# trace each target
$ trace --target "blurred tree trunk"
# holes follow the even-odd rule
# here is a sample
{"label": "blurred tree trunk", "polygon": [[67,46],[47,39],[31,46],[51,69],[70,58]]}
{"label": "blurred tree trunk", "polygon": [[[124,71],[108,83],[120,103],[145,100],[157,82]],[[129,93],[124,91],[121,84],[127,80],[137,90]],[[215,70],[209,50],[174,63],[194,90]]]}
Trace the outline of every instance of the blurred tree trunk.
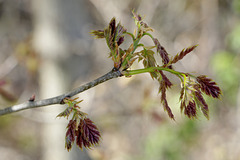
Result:
{"label": "blurred tree trunk", "polygon": [[[63,93],[67,89],[68,85],[64,77],[66,77],[64,72],[60,69],[61,67],[60,62],[62,58],[61,55],[66,54],[66,48],[64,43],[59,35],[61,31],[61,27],[57,25],[58,18],[57,9],[59,7],[56,7],[58,2],[53,0],[45,1],[47,0],[42,0],[40,1],[33,1],[34,12],[35,16],[35,22],[34,40],[37,51],[41,56],[42,61],[39,70],[39,84],[40,94],[41,98],[46,98],[54,96]],[[49,159],[54,160],[69,159],[64,148],[64,135],[65,127],[63,123],[56,119],[56,121],[51,123],[47,122],[50,121],[61,111],[61,107],[57,106],[49,107],[42,109],[45,113],[43,117],[42,117],[47,123],[43,124],[40,131],[42,136],[42,159],[47,160]]]}
{"label": "blurred tree trunk", "polygon": [[[73,34],[71,32],[77,31],[78,28],[85,24],[75,17],[82,17],[84,20],[88,14],[77,15],[77,14],[87,10],[81,9],[85,7],[81,0],[73,0],[69,1],[59,0],[42,0],[40,1],[32,1],[35,19],[34,26],[34,44],[37,51],[41,56],[41,65],[39,71],[39,85],[41,98],[47,98],[61,94],[69,90],[70,80],[66,77],[70,77],[63,68],[63,64],[70,55],[67,43]],[[55,106],[57,105],[47,107],[41,110],[45,112],[43,119],[47,122],[43,124],[41,129],[42,135],[42,147],[43,153],[42,160],[56,160],[77,159],[86,160],[90,159],[86,151],[82,152],[81,150],[75,150],[75,154],[73,149],[69,154],[65,149],[64,138],[66,130],[66,123],[63,123],[63,120],[55,119],[56,115],[63,111],[63,106]],[[65,31],[70,29],[70,32]],[[78,23],[78,25],[71,25]],[[74,6],[74,9],[70,8]]]}

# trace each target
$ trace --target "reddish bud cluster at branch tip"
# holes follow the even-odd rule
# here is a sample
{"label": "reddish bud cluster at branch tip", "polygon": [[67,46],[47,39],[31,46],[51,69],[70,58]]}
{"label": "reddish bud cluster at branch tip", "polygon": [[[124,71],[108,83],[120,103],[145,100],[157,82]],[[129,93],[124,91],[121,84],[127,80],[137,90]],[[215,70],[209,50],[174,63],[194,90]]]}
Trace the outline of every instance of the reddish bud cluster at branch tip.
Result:
{"label": "reddish bud cluster at branch tip", "polygon": [[71,113],[73,113],[73,117],[72,118],[69,122],[67,126],[67,130],[65,140],[65,147],[68,151],[71,150],[72,146],[73,143],[76,142],[76,144],[81,150],[83,147],[88,148],[92,148],[90,147],[95,146],[99,143],[101,136],[99,131],[95,124],[88,118],[86,113],[82,112],[79,110],[80,108],[77,104],[81,102],[82,101],[76,101],[76,99],[71,99],[67,98],[63,101],[69,106],[64,111],[57,116],[58,117],[69,117]]}
{"label": "reddish bud cluster at branch tip", "polygon": [[70,120],[68,125],[67,128],[68,128],[66,133],[65,142],[65,147],[68,151],[71,150],[72,146],[72,145],[76,140],[76,144],[81,150],[83,147],[87,148],[91,148],[91,147],[96,145],[99,143],[101,135],[98,129],[94,124],[89,118],[82,118],[84,119],[80,119],[80,123],[78,125],[76,119],[72,120]]}
{"label": "reddish bud cluster at branch tip", "polygon": [[204,93],[209,96],[211,96],[215,98],[219,98],[221,94],[221,90],[220,89],[216,84],[215,82],[205,76],[201,75],[201,76],[196,77],[194,81],[191,77],[187,77],[184,84],[183,84],[180,97],[181,105],[180,107],[182,112],[184,109],[184,114],[188,116],[190,118],[196,118],[197,116],[197,107],[199,108],[207,119],[209,119],[209,110],[208,105],[204,99],[202,94]]}
{"label": "reddish bud cluster at branch tip", "polygon": [[[133,17],[135,21],[137,28],[133,34],[127,32],[127,31],[119,22],[117,26],[115,18],[110,21],[109,26],[104,30],[92,31],[92,34],[99,38],[105,38],[107,43],[110,50],[110,56],[114,63],[114,68],[120,71],[127,77],[131,77],[131,73],[137,74],[134,70],[130,70],[130,68],[134,62],[138,61],[143,63],[144,69],[137,73],[138,74],[142,73],[149,72],[152,78],[153,79],[158,81],[160,86],[159,88],[160,98],[164,109],[168,114],[171,119],[174,119],[174,116],[168,104],[166,93],[168,88],[169,90],[173,84],[169,79],[164,73],[163,71],[167,71],[174,74],[180,78],[182,84],[182,88],[180,94],[180,99],[181,103],[180,108],[182,112],[183,110],[185,115],[192,119],[197,117],[197,108],[200,108],[206,118],[209,118],[209,113],[208,106],[204,99],[202,95],[203,93],[214,98],[219,98],[221,91],[215,82],[205,76],[201,76],[195,77],[187,73],[179,72],[173,69],[172,65],[183,59],[187,55],[193,51],[198,45],[195,45],[181,51],[181,52],[170,58],[166,50],[160,43],[158,39],[153,37],[149,32],[154,31],[143,21],[143,17],[133,11]],[[124,37],[129,34],[133,40],[128,49],[123,49],[119,47],[124,41]],[[139,43],[142,37],[147,36],[152,38],[154,46],[147,47],[143,44]],[[152,48],[156,48],[156,52],[160,56],[162,60],[162,64],[158,64],[155,58],[155,52]],[[136,53],[136,49],[142,47],[140,48],[144,48]]]}

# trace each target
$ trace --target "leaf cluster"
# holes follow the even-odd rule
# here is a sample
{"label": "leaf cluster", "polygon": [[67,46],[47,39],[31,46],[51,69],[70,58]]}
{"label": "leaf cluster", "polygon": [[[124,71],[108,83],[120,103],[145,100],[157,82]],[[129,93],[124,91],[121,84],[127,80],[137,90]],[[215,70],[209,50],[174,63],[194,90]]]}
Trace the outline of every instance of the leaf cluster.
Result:
{"label": "leaf cluster", "polygon": [[182,84],[182,88],[180,96],[181,106],[180,104],[181,111],[184,111],[184,114],[188,116],[190,118],[196,118],[197,116],[197,108],[199,108],[207,119],[209,119],[209,112],[208,105],[204,99],[203,97],[203,93],[214,98],[218,98],[221,94],[221,90],[220,89],[213,80],[203,75],[196,77],[194,81],[191,77],[184,76],[185,79]]}
{"label": "leaf cluster", "polygon": [[76,142],[76,144],[81,150],[84,146],[86,148],[90,148],[98,144],[100,140],[101,136],[99,131],[95,124],[88,118],[86,113],[80,111],[80,107],[77,104],[83,101],[77,101],[76,102],[77,98],[74,99],[66,98],[62,101],[69,106],[64,110],[64,111],[57,115],[57,117],[67,117],[67,120],[71,113],[73,114],[73,115],[67,126],[67,129],[65,139],[65,147],[68,151],[71,150],[72,146],[73,143]]}
{"label": "leaf cluster", "polygon": [[[105,38],[110,51],[109,57],[113,60],[114,64],[114,70],[117,70],[127,77],[131,77],[132,75],[144,73],[149,72],[153,80],[157,80],[159,83],[159,88],[160,100],[162,104],[164,109],[168,114],[171,119],[174,119],[174,116],[168,104],[167,98],[166,94],[168,89],[170,89],[173,84],[164,72],[169,72],[175,75],[179,78],[181,82],[180,101],[180,107],[181,111],[190,118],[196,118],[198,107],[207,119],[209,118],[209,111],[208,106],[206,102],[203,97],[203,93],[214,98],[219,98],[221,94],[221,90],[213,80],[203,75],[197,76],[192,75],[188,73],[180,72],[174,69],[173,65],[178,62],[182,60],[185,56],[191,53],[198,45],[194,45],[182,50],[181,52],[172,57],[170,57],[166,49],[162,46],[157,38],[154,38],[150,32],[153,32],[153,29],[146,24],[143,20],[142,16],[134,12],[133,11],[133,16],[136,26],[134,33],[129,33],[119,22],[117,25],[114,17],[109,23],[108,27],[103,30],[98,30],[90,32],[97,38]],[[125,36],[131,36],[132,42],[127,49],[120,48],[120,44],[124,43]],[[152,40],[154,45],[152,46],[146,46],[139,41],[145,36],[149,36]],[[135,70],[131,70],[131,67],[134,62],[141,63],[143,64],[144,68]],[[160,56],[162,60],[161,64],[158,64],[156,60],[155,56]],[[140,52],[135,50],[140,47]]]}

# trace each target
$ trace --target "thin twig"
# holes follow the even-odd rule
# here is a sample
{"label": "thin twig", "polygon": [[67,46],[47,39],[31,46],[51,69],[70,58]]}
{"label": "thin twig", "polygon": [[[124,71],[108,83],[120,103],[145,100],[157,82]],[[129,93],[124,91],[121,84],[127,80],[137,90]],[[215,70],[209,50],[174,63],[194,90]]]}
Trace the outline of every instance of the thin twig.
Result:
{"label": "thin twig", "polygon": [[40,107],[57,104],[61,104],[63,99],[67,97],[71,97],[75,95],[91,88],[99,84],[109,80],[115,78],[122,76],[122,73],[119,71],[112,70],[106,74],[86,84],[81,86],[74,90],[64,94],[54,97],[46,99],[34,101],[28,101],[21,104],[19,104],[5,108],[5,109],[0,110],[0,116],[3,115],[11,113],[16,112],[27,109],[35,108]]}

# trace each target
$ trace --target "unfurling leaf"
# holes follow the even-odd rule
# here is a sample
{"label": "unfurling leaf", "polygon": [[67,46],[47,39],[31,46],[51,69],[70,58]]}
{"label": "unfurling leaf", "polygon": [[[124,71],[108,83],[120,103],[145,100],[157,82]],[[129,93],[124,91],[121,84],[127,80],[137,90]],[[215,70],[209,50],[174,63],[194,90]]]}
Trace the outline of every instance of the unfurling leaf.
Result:
{"label": "unfurling leaf", "polygon": [[101,135],[98,129],[89,118],[84,118],[86,119],[81,119],[80,123],[78,127],[77,136],[77,140],[76,144],[82,149],[82,145],[83,146],[86,148],[91,148],[93,146],[98,144],[100,140]]}
{"label": "unfurling leaf", "polygon": [[154,38],[153,41],[157,48],[157,51],[160,55],[162,59],[163,64],[168,64],[169,62],[169,57],[167,52],[163,46],[161,46],[160,41],[159,43],[158,39]]}
{"label": "unfurling leaf", "polygon": [[74,108],[76,108],[80,109],[80,108],[77,104],[83,101],[84,100],[76,101],[78,98],[78,97],[74,99],[66,98],[62,101],[69,106],[64,110],[64,111],[57,115],[57,117],[67,117],[67,120],[69,116],[72,112]]}
{"label": "unfurling leaf", "polygon": [[90,148],[95,145],[98,144],[101,136],[99,130],[89,118],[87,118],[87,114],[79,110],[80,108],[77,104],[83,101],[75,101],[79,98],[72,99],[68,98],[64,98],[63,102],[68,105],[67,109],[58,115],[57,117],[66,117],[68,118],[72,111],[73,115],[67,126],[67,129],[65,139],[65,147],[68,151],[71,150],[73,144],[76,139],[76,145],[80,147],[82,150],[82,147],[89,148]]}
{"label": "unfurling leaf", "polygon": [[182,114],[183,111],[186,107],[185,100],[181,100],[180,109]]}
{"label": "unfurling leaf", "polygon": [[221,94],[221,90],[220,89],[217,85],[216,82],[215,83],[212,79],[205,77],[207,76],[202,75],[200,77],[199,75],[196,79],[200,86],[201,91],[205,93],[206,95],[211,96],[214,98],[219,98]]}
{"label": "unfurling leaf", "polygon": [[[115,18],[112,18],[109,24],[109,26],[105,29],[104,30],[104,36],[106,40],[106,42],[110,50],[110,52],[109,57],[113,60],[114,64],[114,69],[119,70],[121,67],[122,63],[124,59],[123,58],[125,51],[118,47],[124,42],[124,35],[126,32],[126,30],[119,22],[116,26],[116,22]],[[127,63],[126,61],[125,66]]]}
{"label": "unfurling leaf", "polygon": [[184,114],[188,116],[190,118],[196,118],[197,114],[196,109],[196,105],[195,101],[189,101],[188,105],[186,106],[185,106],[184,110]]}
{"label": "unfurling leaf", "polygon": [[70,136],[69,137],[72,142],[75,140],[75,136],[76,124],[76,120],[70,120],[67,127],[68,129],[66,133],[66,136]]}
{"label": "unfurling leaf", "polygon": [[[82,135],[82,134],[78,129],[76,132],[76,144],[81,150],[83,147],[83,141],[84,141]],[[84,142],[84,144],[86,144],[86,142]]]}
{"label": "unfurling leaf", "polygon": [[156,65],[156,61],[154,57],[154,52],[151,50],[147,50],[145,49],[140,52],[143,54],[141,54],[144,59],[143,63],[145,68],[150,67],[154,67]]}
{"label": "unfurling leaf", "polygon": [[142,27],[142,29],[138,31],[143,32],[153,31],[153,29],[147,25],[148,24],[144,22],[142,17],[140,17],[142,16],[138,14],[133,11],[132,13],[134,17],[136,25],[140,27]]}
{"label": "unfurling leaf", "polygon": [[124,37],[120,37],[118,41],[117,42],[118,47],[119,46],[123,43],[124,39]]}
{"label": "unfurling leaf", "polygon": [[132,12],[132,13],[134,17],[135,20],[137,21],[141,21],[142,19],[142,17],[138,14],[133,11]]}
{"label": "unfurling leaf", "polygon": [[[151,67],[155,67],[156,65],[156,61],[154,57],[154,52],[152,50],[144,48],[140,53],[139,51],[140,55],[139,61],[140,60],[144,59],[142,60],[144,61],[142,61],[145,68]],[[156,80],[158,76],[156,72],[150,72],[151,77],[154,79],[155,78]]]}
{"label": "unfurling leaf", "polygon": [[[81,150],[83,147],[88,148],[92,148],[90,147],[95,146],[99,143],[101,136],[99,131],[95,124],[88,118],[79,119],[79,117],[74,117],[77,119],[71,120],[70,119],[69,123],[67,127],[68,128],[66,133],[65,142],[65,147],[68,151],[71,150],[72,146],[72,145],[76,139],[76,144]],[[76,122],[79,120],[81,122]]]}
{"label": "unfurling leaf", "polygon": [[76,120],[70,120],[68,125],[67,128],[68,128],[66,133],[65,142],[65,147],[69,152],[70,148],[71,150],[72,144],[75,140],[75,136],[76,124]]}
{"label": "unfurling leaf", "polygon": [[169,107],[166,97],[166,88],[167,90],[165,82],[163,80],[161,81],[160,82],[159,92],[161,93],[161,102],[163,105],[165,111],[167,111],[168,115],[171,119],[175,120],[175,119],[170,107]]}
{"label": "unfurling leaf", "polygon": [[175,119],[170,107],[169,106],[166,99],[165,98],[162,102],[163,106],[165,111],[167,111],[168,115],[171,119],[175,120]]}
{"label": "unfurling leaf", "polygon": [[65,140],[65,148],[69,151],[70,151],[72,147],[72,143],[68,135],[67,137],[66,135]]}
{"label": "unfurling leaf", "polygon": [[181,112],[184,111],[184,114],[188,116],[190,118],[196,118],[197,116],[197,110],[196,106],[201,109],[202,112],[207,119],[209,119],[209,113],[208,106],[202,95],[202,93],[200,90],[200,85],[195,82],[197,81],[194,81],[189,78],[185,85],[183,84],[180,94],[180,98],[181,104],[180,106]]}
{"label": "unfurling leaf", "polygon": [[182,59],[183,58],[189,53],[194,50],[197,46],[198,45],[195,45],[186,49],[183,49],[180,53],[175,56],[171,62],[171,64],[175,63]]}
{"label": "unfurling leaf", "polygon": [[168,80],[167,76],[161,71],[158,72],[161,74],[162,79],[164,82],[167,89],[170,88],[171,88],[172,84],[173,85],[169,79]]}
{"label": "unfurling leaf", "polygon": [[204,99],[200,90],[199,90],[197,85],[195,85],[194,89],[195,87],[196,91],[194,93],[196,101],[201,110],[206,118],[209,119],[209,112],[208,105]]}
{"label": "unfurling leaf", "polygon": [[180,96],[179,101],[181,101],[186,98],[184,97],[185,95],[185,89],[186,88],[182,87],[180,92]]}
{"label": "unfurling leaf", "polygon": [[106,38],[106,42],[107,42],[109,49],[110,47],[111,52],[115,52],[116,45],[118,46],[122,44],[124,40],[123,34],[127,31],[126,30],[119,22],[116,27],[116,22],[115,18],[112,18],[112,19],[109,24],[109,27],[104,30],[104,37]]}
{"label": "unfurling leaf", "polygon": [[110,22],[109,25],[109,31],[110,29],[112,36],[114,34],[116,26],[116,22],[115,17],[113,17]]}
{"label": "unfurling leaf", "polygon": [[93,30],[89,33],[92,34],[94,36],[95,36],[96,39],[105,38],[104,34],[104,30]]}
{"label": "unfurling leaf", "polygon": [[67,117],[68,120],[68,118],[71,113],[73,109],[73,107],[66,107],[68,108],[64,110],[64,111],[57,115],[57,117]]}

